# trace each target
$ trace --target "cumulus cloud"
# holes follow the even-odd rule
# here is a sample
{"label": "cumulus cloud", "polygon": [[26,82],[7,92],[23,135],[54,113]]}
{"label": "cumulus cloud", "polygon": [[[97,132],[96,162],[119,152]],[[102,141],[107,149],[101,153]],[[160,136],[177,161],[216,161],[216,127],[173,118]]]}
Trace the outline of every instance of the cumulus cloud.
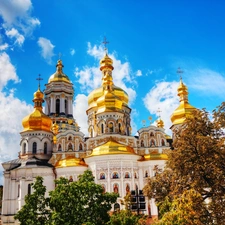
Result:
{"label": "cumulus cloud", "polygon": [[88,130],[87,117],[86,113],[85,113],[88,108],[88,103],[87,105],[88,100],[86,95],[82,94],[78,94],[75,98],[73,106],[73,114],[76,121],[80,127],[82,132],[87,136],[88,136]]}
{"label": "cumulus cloud", "polygon": [[[2,29],[5,30],[7,36],[10,38],[14,37],[17,40],[13,43],[18,45],[21,46],[24,41],[26,36],[32,35],[33,31],[36,27],[40,25],[40,21],[36,18],[31,16],[32,8],[32,4],[30,0],[1,0],[0,3],[0,16],[2,16],[3,22],[3,24]],[[11,32],[12,34],[7,35],[8,32]]]}
{"label": "cumulus cloud", "polygon": [[10,80],[15,81],[13,82],[18,82],[20,81],[16,73],[16,71],[15,67],[11,64],[9,55],[6,53],[4,52],[0,54],[0,75],[1,73],[0,80],[0,91],[2,91],[2,90]]}
{"label": "cumulus cloud", "polygon": [[[0,163],[10,160],[17,157],[20,149],[20,136],[19,132],[22,131],[22,127],[21,122],[23,117],[24,117],[31,112],[33,107],[25,102],[20,100],[14,96],[14,89],[9,90],[9,93],[4,92],[4,87],[6,87],[8,82],[11,80],[15,82],[19,82],[20,81],[16,73],[15,67],[11,64],[9,56],[5,52],[0,55],[0,75],[1,73],[0,80],[0,108],[3,110],[0,110]],[[0,171],[3,171],[2,167],[0,167]],[[0,183],[2,179],[0,176]]]}
{"label": "cumulus cloud", "polygon": [[70,49],[70,54],[73,56],[75,53],[75,49]]}
{"label": "cumulus cloud", "polygon": [[38,44],[41,49],[41,55],[47,62],[47,63],[51,64],[52,62],[52,58],[54,55],[53,51],[55,46],[52,44],[50,40],[42,37],[40,37],[38,41]]}
{"label": "cumulus cloud", "polygon": [[15,39],[15,44],[19,44],[17,45],[22,46],[24,42],[25,39],[24,36],[19,33],[18,30],[17,30],[14,28],[10,29],[12,30],[6,30],[6,35],[11,38],[14,39]]}
{"label": "cumulus cloud", "polygon": [[144,102],[145,107],[149,110],[150,114],[158,114],[158,110],[160,109],[160,115],[163,121],[164,121],[165,129],[167,133],[172,133],[169,129],[172,124],[171,125],[170,117],[175,109],[177,108],[179,104],[179,100],[177,96],[177,88],[179,84],[178,82],[167,82],[163,81],[156,84],[146,95],[143,100]]}

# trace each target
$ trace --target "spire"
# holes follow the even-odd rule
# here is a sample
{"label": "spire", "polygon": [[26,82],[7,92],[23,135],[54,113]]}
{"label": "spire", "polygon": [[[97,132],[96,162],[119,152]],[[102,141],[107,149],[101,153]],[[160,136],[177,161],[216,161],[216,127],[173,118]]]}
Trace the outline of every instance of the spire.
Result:
{"label": "spire", "polygon": [[38,110],[42,111],[42,103],[44,102],[43,97],[44,99],[44,95],[42,91],[41,93],[40,86],[40,81],[43,80],[41,77],[40,73],[38,76],[39,77],[35,79],[38,80],[38,89],[34,94],[33,103],[34,101],[34,108],[38,109]]}

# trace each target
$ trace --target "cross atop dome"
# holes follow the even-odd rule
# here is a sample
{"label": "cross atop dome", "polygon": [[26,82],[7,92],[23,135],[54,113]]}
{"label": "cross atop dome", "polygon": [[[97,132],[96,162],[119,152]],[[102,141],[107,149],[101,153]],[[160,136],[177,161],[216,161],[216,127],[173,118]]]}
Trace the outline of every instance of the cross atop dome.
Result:
{"label": "cross atop dome", "polygon": [[109,44],[109,40],[108,42],[105,36],[104,39],[102,43],[104,44],[104,49],[107,54],[107,44]]}
{"label": "cross atop dome", "polygon": [[38,80],[38,87],[40,90],[40,81],[44,79],[40,77],[42,76],[39,74],[38,73],[38,78],[35,79]]}

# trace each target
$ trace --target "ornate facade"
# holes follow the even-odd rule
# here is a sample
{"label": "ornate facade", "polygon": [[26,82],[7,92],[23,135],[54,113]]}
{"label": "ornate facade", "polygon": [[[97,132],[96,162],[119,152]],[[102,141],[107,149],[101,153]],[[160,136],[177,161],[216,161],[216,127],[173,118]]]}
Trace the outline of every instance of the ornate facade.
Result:
{"label": "ornate facade", "polygon": [[[95,178],[95,182],[102,185],[107,192],[115,192],[119,194],[117,208],[120,201],[128,192],[137,188],[142,189],[144,186],[148,177],[154,176],[154,167],[157,166],[163,170],[167,158],[167,154],[171,147],[172,139],[165,133],[163,121],[159,118],[156,126],[150,126],[141,128],[138,132],[138,136],[131,136],[131,121],[130,116],[131,110],[127,93],[122,89],[114,85],[113,80],[113,60],[106,54],[100,62],[100,69],[102,73],[102,83],[100,87],[92,91],[88,97],[88,108],[86,112],[88,119],[88,132],[89,136],[85,137],[73,116],[73,103],[74,91],[73,86],[68,76],[63,73],[63,65],[61,60],[58,60],[55,73],[51,75],[46,86],[44,93],[40,91],[40,86],[34,94],[34,111],[22,120],[23,128],[21,135],[20,149],[19,158],[2,164],[4,168],[4,189],[2,211],[2,224],[18,224],[14,220],[14,216],[24,203],[24,196],[32,192],[31,185],[34,181],[36,176],[43,176],[47,191],[54,190],[54,180],[62,176],[67,178],[73,181],[77,180],[78,176],[88,169],[92,171]],[[187,88],[181,80],[178,90],[178,94],[180,98],[180,106],[174,112],[171,118],[173,123],[172,130],[174,131],[184,120],[187,114],[195,108],[189,105],[187,97]],[[153,200],[147,200],[146,214],[157,215],[157,209]],[[45,100],[46,104],[44,114],[42,110],[42,104]]]}

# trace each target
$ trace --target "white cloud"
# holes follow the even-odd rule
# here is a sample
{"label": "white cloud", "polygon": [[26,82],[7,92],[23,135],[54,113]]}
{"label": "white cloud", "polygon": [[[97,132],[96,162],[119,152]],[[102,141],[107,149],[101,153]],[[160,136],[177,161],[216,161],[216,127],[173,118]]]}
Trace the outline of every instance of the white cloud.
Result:
{"label": "white cloud", "polygon": [[53,51],[55,46],[52,44],[50,40],[42,37],[40,37],[38,41],[38,45],[40,46],[41,50],[41,54],[43,58],[47,61],[47,63],[51,64],[52,62],[52,58],[54,55]]}
{"label": "white cloud", "polygon": [[[32,112],[32,106],[27,104],[23,101],[20,100],[14,96],[14,91],[12,88],[7,95],[3,90],[11,79],[15,82],[19,82],[19,79],[16,73],[15,67],[11,64],[9,56],[5,53],[1,53],[0,56],[0,104],[0,120],[0,163],[10,160],[14,158],[17,158],[20,147],[19,142],[20,144],[20,136],[19,132],[22,131],[21,120],[27,115]],[[0,175],[0,182],[2,181],[2,177]],[[4,168],[0,167],[0,172]]]}
{"label": "white cloud", "polygon": [[7,84],[9,80],[13,80],[14,82],[18,82],[20,81],[16,73],[16,71],[15,67],[11,64],[9,56],[4,52],[0,54],[0,75],[1,73],[0,80],[0,91],[2,91],[3,87]]}
{"label": "white cloud", "polygon": [[5,44],[0,45],[0,51],[2,51],[6,50],[9,46],[7,43],[3,43]]}
{"label": "white cloud", "polygon": [[186,82],[187,80],[188,86],[188,87],[200,91],[199,94],[214,96],[218,96],[224,98],[225,92],[225,79],[224,74],[219,73],[215,71],[205,68],[201,69],[188,70],[187,72],[188,76],[184,78]]}
{"label": "white cloud", "polygon": [[83,94],[78,94],[75,98],[73,108],[73,114],[76,121],[80,127],[82,132],[87,136],[88,136],[88,130],[87,117],[86,113],[85,113],[88,108],[88,101],[87,96],[86,96]]}
{"label": "white cloud", "polygon": [[75,49],[70,49],[70,54],[73,56],[75,53]]}
{"label": "white cloud", "polygon": [[167,82],[163,81],[165,82],[160,82],[155,85],[146,95],[143,100],[144,102],[145,107],[148,109],[151,114],[155,114],[158,115],[158,112],[159,108],[161,112],[160,114],[165,126],[164,126],[167,133],[172,133],[169,129],[172,124],[171,125],[170,117],[175,109],[177,108],[179,104],[179,100],[177,96],[177,90],[179,83],[177,82]]}
{"label": "white cloud", "polygon": [[[5,29],[6,32],[10,31],[13,29],[17,30],[16,40],[18,40],[13,44],[19,44],[20,47],[24,41],[26,36],[32,35],[33,31],[36,27],[40,25],[40,21],[36,18],[31,16],[32,8],[32,4],[30,0],[1,0],[0,3],[0,16],[2,16],[3,20],[3,24],[2,29]],[[11,38],[13,36],[9,35],[7,35]]]}
{"label": "white cloud", "polygon": [[143,71],[139,70],[136,72],[136,76],[142,76],[142,72]]}
{"label": "white cloud", "polygon": [[25,39],[24,36],[19,33],[18,30],[17,30],[14,28],[10,29],[12,30],[6,30],[6,35],[11,38],[14,39],[15,39],[15,44],[19,44],[17,45],[22,46],[24,42]]}

